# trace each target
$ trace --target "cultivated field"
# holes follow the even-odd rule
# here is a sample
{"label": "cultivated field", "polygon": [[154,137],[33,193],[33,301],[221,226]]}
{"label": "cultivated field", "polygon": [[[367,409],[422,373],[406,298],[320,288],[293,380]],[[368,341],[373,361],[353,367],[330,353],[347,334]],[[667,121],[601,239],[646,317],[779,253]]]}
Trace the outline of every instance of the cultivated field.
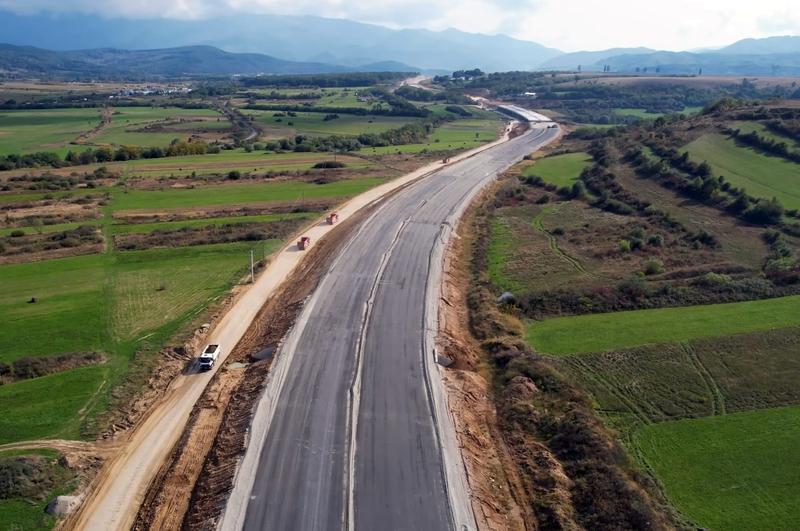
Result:
{"label": "cultivated field", "polygon": [[246,110],[243,114],[253,117],[256,124],[260,126],[264,132],[261,138],[266,139],[273,139],[290,138],[296,135],[321,136],[336,135],[352,135],[380,133],[417,121],[419,119],[400,117],[345,114],[336,114],[336,119],[325,113],[315,112],[296,112],[292,117],[281,111],[256,111]]}
{"label": "cultivated field", "polygon": [[[634,117],[641,119],[654,119],[666,115],[663,113],[659,113],[649,112],[645,109],[629,108],[619,108],[614,110],[618,115]],[[685,106],[680,112],[680,114],[690,115],[695,114],[701,111],[703,107],[695,106]]]}
{"label": "cultivated field", "polygon": [[556,355],[566,355],[585,352],[594,352],[627,348],[649,344],[681,342],[702,337],[727,335],[762,330],[768,330],[800,324],[800,295],[782,298],[734,303],[609,313],[557,318],[531,323],[526,331],[526,338],[539,352]]}
{"label": "cultivated field", "polygon": [[230,124],[225,116],[211,109],[193,109],[150,107],[119,107],[113,109],[110,123],[86,142],[101,145],[149,147],[153,146],[166,147],[175,139],[184,140],[192,134],[210,140],[221,139],[230,132]]}
{"label": "cultivated field", "polygon": [[539,176],[547,182],[560,187],[565,186],[571,186],[579,177],[582,170],[589,165],[591,159],[587,153],[579,152],[577,153],[569,153],[545,157],[536,161],[533,165],[525,167],[523,171],[523,176]]}
{"label": "cultivated field", "polygon": [[793,530],[800,519],[800,507],[797,503],[797,472],[800,468],[800,454],[795,450],[800,436],[800,407],[781,408],[739,413],[720,417],[676,421],[646,426],[637,432],[635,440],[643,458],[659,477],[670,500],[691,520],[704,528],[717,530]]}
{"label": "cultivated field", "polygon": [[19,111],[15,110],[0,110],[0,156],[11,154],[44,151],[51,151],[63,154],[69,151],[71,142],[78,139],[82,135],[99,125],[101,118],[100,109],[86,108],[88,109],[64,109],[30,110]]}
{"label": "cultivated field", "polygon": [[724,176],[733,186],[744,187],[751,195],[769,199],[776,197],[788,208],[800,208],[800,165],[775,157],[766,156],[751,149],[737,146],[734,141],[718,134],[707,134],[688,144],[685,148],[695,160],[708,162],[711,166],[715,176]]}
{"label": "cultivated field", "polygon": [[484,118],[460,120],[453,122],[449,122],[435,129],[426,143],[411,144],[392,146],[362,148],[361,153],[367,155],[382,155],[396,153],[410,153],[456,151],[468,150],[489,142],[496,140],[503,128],[503,123],[498,115],[490,116]]}

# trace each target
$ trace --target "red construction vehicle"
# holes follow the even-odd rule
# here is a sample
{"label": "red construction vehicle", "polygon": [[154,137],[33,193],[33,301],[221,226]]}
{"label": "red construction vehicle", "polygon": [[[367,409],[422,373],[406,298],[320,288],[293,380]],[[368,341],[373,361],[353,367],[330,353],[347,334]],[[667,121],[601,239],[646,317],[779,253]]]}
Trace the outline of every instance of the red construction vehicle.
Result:
{"label": "red construction vehicle", "polygon": [[298,240],[297,245],[298,249],[302,251],[302,250],[306,250],[306,249],[309,245],[310,247],[311,241],[310,237],[306,236],[303,236]]}
{"label": "red construction vehicle", "polygon": [[339,217],[337,212],[331,212],[327,217],[327,222],[329,225],[333,225],[338,222]]}

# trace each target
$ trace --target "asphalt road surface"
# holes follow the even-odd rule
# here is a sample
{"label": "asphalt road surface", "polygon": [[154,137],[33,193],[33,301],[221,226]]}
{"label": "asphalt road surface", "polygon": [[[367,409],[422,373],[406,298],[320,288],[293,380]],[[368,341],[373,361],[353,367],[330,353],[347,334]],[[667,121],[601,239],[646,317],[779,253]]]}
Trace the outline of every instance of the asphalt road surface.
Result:
{"label": "asphalt road surface", "polygon": [[537,127],[521,136],[438,171],[391,197],[354,235],[307,304],[282,355],[290,359],[273,405],[265,439],[251,442],[261,447],[248,502],[242,526],[247,530],[453,530],[455,523],[424,356],[425,298],[433,248],[442,234],[443,222],[482,185],[558,134],[556,128]]}

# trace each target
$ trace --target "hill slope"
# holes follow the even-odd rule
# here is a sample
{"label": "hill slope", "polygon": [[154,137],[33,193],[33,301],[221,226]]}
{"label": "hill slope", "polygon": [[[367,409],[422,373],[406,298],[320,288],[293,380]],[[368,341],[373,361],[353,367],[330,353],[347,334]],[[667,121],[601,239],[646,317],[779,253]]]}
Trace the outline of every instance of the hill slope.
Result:
{"label": "hill slope", "polygon": [[719,50],[720,53],[731,54],[773,54],[800,53],[800,36],[778,36],[759,39],[743,39]]}
{"label": "hill slope", "polygon": [[[252,74],[304,74],[353,71],[358,69],[321,63],[287,61],[261,54],[241,54],[229,53],[210,46],[194,46],[148,50],[125,50],[109,48],[59,52],[32,47],[0,44],[0,73],[4,72],[19,75],[69,77],[93,77],[102,78],[128,76],[141,77],[172,77],[210,75]],[[390,65],[396,69],[405,65]]]}

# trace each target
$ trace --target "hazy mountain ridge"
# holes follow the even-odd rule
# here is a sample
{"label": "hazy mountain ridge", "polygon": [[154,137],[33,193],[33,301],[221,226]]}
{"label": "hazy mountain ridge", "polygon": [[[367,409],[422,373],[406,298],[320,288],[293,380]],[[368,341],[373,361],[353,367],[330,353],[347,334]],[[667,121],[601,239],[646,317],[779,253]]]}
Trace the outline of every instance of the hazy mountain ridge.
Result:
{"label": "hazy mountain ridge", "polygon": [[721,75],[796,76],[800,75],[800,52],[791,53],[755,54],[668,52],[661,51],[648,54],[639,54],[623,55],[607,58],[590,66],[590,70],[601,71],[604,65],[608,65],[612,72],[634,73],[646,71],[651,73],[672,74],[690,74]]}
{"label": "hazy mountain ridge", "polygon": [[[612,72],[633,73],[644,70],[668,74],[695,74],[702,70],[705,74],[728,75],[799,75],[800,36],[771,37],[762,39],[745,39],[716,50],[671,52],[639,47],[565,53],[538,44],[501,35],[472,34],[452,29],[437,32],[417,29],[396,29],[346,20],[310,16],[234,15],[211,20],[127,19],[75,14],[53,14],[21,15],[0,11],[0,40],[17,45],[26,45],[68,53],[59,57],[40,55],[39,63],[57,66],[57,73],[82,68],[99,74],[124,70],[113,61],[98,63],[86,56],[85,50],[116,49],[126,69],[145,75],[175,75],[279,73],[313,73],[374,70],[423,71],[428,73],[477,68],[487,71],[532,70],[568,70],[601,71],[608,65]],[[182,57],[194,64],[181,65],[175,57],[155,59],[153,50],[183,50]],[[126,61],[134,51],[150,51],[145,68]],[[187,50],[198,46],[213,46],[216,52],[208,51],[197,57]],[[21,53],[19,61],[36,71],[36,63]],[[84,55],[69,55],[69,50],[84,50]],[[82,67],[73,61],[86,61]]]}
{"label": "hazy mountain ridge", "polygon": [[146,50],[126,50],[105,48],[71,51],[53,51],[34,47],[0,44],[0,71],[20,75],[62,77],[174,77],[211,75],[254,74],[308,74],[373,70],[390,71],[417,71],[412,67],[398,63],[377,63],[358,68],[315,62],[304,62],[288,61],[262,54],[248,53],[231,53],[209,46],[192,46]]}
{"label": "hazy mountain ridge", "polygon": [[729,54],[754,54],[758,55],[771,54],[800,53],[800,36],[776,36],[758,39],[750,38],[741,40],[718,50],[718,53]]}
{"label": "hazy mountain ridge", "polygon": [[639,54],[644,54],[656,52],[656,50],[644,47],[636,48],[614,48],[598,51],[583,51],[567,53],[556,57],[542,63],[538,68],[545,70],[575,70],[580,66],[583,68],[603,61],[608,58],[622,55]]}
{"label": "hazy mountain ridge", "polygon": [[324,56],[325,63],[349,66],[390,61],[411,65],[421,69],[452,70],[478,67],[488,71],[531,69],[562,52],[538,44],[501,35],[493,36],[467,33],[452,29],[439,32],[416,29],[395,30],[380,26],[345,20],[306,16],[246,15],[221,17],[210,20],[181,20],[153,19],[149,20],[111,19],[79,14],[52,15],[44,14],[24,16],[0,11],[0,40],[17,45],[27,45],[62,51],[78,49],[111,48],[134,50],[169,48],[193,45],[209,45],[231,52],[263,53],[289,61],[315,61]]}

